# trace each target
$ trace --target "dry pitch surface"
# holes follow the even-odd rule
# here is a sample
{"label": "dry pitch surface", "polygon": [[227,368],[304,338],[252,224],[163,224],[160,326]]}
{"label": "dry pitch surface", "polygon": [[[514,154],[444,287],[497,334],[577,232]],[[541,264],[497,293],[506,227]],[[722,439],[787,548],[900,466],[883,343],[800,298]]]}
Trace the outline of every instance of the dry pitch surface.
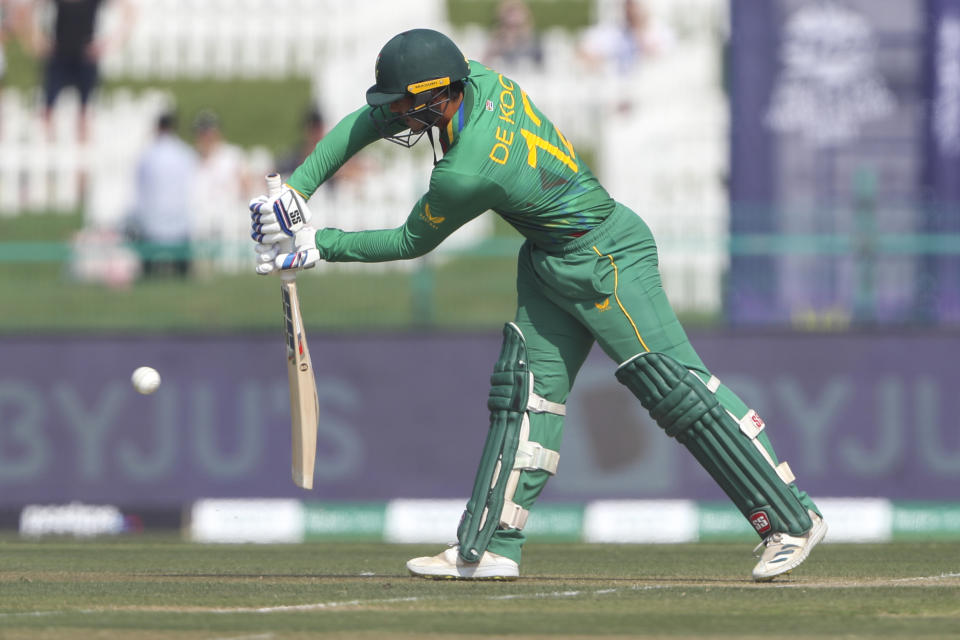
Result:
{"label": "dry pitch surface", "polygon": [[520,580],[513,582],[459,582],[416,579],[407,576],[403,564],[408,557],[440,551],[436,546],[333,543],[273,546],[195,545],[178,541],[142,537],[93,542],[0,540],[0,640],[61,638],[271,640],[318,637],[343,638],[741,638],[960,638],[960,543],[924,542],[881,545],[823,544],[791,575],[766,585],[750,582],[751,543],[680,545],[528,545]]}

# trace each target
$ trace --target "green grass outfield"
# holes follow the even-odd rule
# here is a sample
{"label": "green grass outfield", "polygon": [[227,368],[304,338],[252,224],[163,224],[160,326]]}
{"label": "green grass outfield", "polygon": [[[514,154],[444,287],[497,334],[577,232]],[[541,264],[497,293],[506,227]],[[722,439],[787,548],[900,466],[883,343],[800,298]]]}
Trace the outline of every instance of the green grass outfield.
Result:
{"label": "green grass outfield", "polygon": [[84,542],[57,540],[27,542],[12,538],[0,539],[0,637],[4,640],[51,638],[143,639],[164,638],[259,640],[318,637],[359,638],[581,638],[585,637],[688,638],[953,638],[960,637],[960,543],[824,544],[792,575],[769,584],[754,584],[748,577],[753,561],[748,544],[654,545],[588,545],[532,544],[526,552],[522,578],[514,582],[452,582],[417,579],[407,576],[403,564],[409,556],[438,552],[437,546],[335,543],[274,546],[208,546],[142,536]]}

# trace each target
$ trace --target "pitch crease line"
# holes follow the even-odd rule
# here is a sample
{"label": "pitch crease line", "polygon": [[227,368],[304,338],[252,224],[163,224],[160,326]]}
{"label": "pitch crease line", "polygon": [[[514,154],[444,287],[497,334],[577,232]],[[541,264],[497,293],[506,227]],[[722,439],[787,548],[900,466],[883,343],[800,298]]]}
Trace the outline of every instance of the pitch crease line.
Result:
{"label": "pitch crease line", "polygon": [[[249,613],[261,614],[332,609],[346,607],[377,605],[406,602],[438,601],[455,599],[460,596],[417,596],[383,599],[337,601],[295,605],[285,605],[269,607],[205,608],[198,607],[167,608],[163,610],[185,613],[211,613],[216,614]],[[585,595],[604,595],[628,591],[646,591],[686,588],[690,585],[635,585],[630,587],[598,589],[591,591],[578,591],[544,592],[528,594],[508,594],[482,597],[485,600],[503,600],[567,598]],[[921,576],[895,579],[857,585],[821,585],[806,583],[772,583],[765,588],[822,588],[879,587],[898,582],[926,582],[960,577],[960,572],[947,572],[936,576]],[[56,616],[70,614],[101,614],[107,612],[153,612],[158,610],[152,607],[115,608],[105,607],[92,609],[16,612],[0,613],[0,618]]]}
{"label": "pitch crease line", "polygon": [[[383,599],[338,601],[269,607],[203,608],[169,608],[164,610],[186,613],[231,614],[240,613],[248,613],[263,614],[318,610],[409,602],[452,600],[459,596],[422,596]],[[488,600],[569,598],[584,595],[602,595],[624,591],[641,591],[679,588],[675,585],[645,585],[621,588],[603,589],[591,591],[578,591],[546,592],[527,594],[507,594],[496,596],[486,596],[481,599]],[[72,614],[101,614],[107,612],[154,612],[156,608],[146,607],[130,607],[128,608],[108,608],[10,613],[0,613],[0,618],[22,616],[48,616]]]}
{"label": "pitch crease line", "polygon": [[937,576],[913,577],[894,579],[890,581],[894,582],[923,581],[929,581],[943,579],[955,578],[960,577],[960,572],[950,572],[948,573],[942,573]]}

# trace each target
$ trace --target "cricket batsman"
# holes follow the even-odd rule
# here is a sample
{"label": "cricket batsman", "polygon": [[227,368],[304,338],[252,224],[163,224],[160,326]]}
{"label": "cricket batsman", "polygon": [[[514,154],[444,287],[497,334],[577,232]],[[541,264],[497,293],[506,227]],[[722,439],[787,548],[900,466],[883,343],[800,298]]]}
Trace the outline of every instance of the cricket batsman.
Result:
{"label": "cricket batsman", "polygon": [[[251,201],[253,239],[258,243],[258,274],[311,267],[319,261],[381,262],[422,257],[464,223],[492,209],[526,237],[518,256],[516,316],[504,326],[502,348],[494,366],[488,400],[491,421],[472,490],[457,531],[458,544],[437,555],[411,559],[406,566],[413,575],[432,578],[513,579],[519,576],[525,522],[548,479],[557,472],[566,401],[574,380],[595,341],[617,365],[615,377],[633,393],[667,435],[688,448],[762,538],[752,579],[766,582],[797,567],[824,537],[828,527],[811,498],[797,487],[787,462],[779,462],[767,437],[764,421],[706,368],[681,327],[661,286],[655,240],[641,217],[609,195],[570,143],[516,82],[478,62],[468,60],[448,37],[430,29],[416,29],[397,34],[382,48],[375,64],[375,83],[366,93],[366,105],[340,120],[289,178],[278,198],[262,196]],[[354,232],[314,227],[305,201],[354,154],[380,137],[410,147],[425,135],[443,150],[433,169],[428,191],[415,203],[406,221],[398,228]],[[294,251],[282,251],[293,237]]]}

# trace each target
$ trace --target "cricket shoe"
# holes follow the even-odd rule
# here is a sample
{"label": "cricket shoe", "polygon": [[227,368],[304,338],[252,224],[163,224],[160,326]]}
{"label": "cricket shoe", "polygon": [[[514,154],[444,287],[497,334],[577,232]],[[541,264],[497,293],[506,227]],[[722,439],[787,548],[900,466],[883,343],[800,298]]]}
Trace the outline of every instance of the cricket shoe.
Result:
{"label": "cricket shoe", "polygon": [[519,575],[519,568],[517,562],[503,556],[488,551],[483,553],[479,561],[475,563],[470,563],[463,560],[458,553],[459,545],[454,545],[438,555],[411,559],[405,564],[412,575],[425,578],[438,579],[482,580],[515,580]]}
{"label": "cricket shoe", "polygon": [[763,540],[754,550],[755,554],[763,547],[763,551],[757,556],[760,558],[752,573],[753,580],[760,582],[773,580],[775,577],[789,572],[805,560],[814,546],[818,544],[824,537],[828,528],[826,522],[818,515],[812,511],[808,511],[813,523],[811,528],[804,534],[800,536],[794,536],[784,533],[773,533]]}

